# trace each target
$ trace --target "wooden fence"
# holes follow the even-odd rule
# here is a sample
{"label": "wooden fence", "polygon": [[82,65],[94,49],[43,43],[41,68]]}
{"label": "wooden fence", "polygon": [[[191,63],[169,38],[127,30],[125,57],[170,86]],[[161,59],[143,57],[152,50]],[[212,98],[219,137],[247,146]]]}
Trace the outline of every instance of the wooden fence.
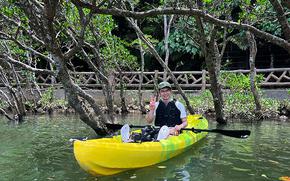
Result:
{"label": "wooden fence", "polygon": [[[290,68],[274,68],[272,69],[256,69],[257,75],[262,75],[263,79],[260,85],[263,87],[271,88],[278,87],[290,87]],[[174,71],[173,73],[177,80],[180,86],[184,89],[200,89],[205,88],[210,86],[209,81],[208,72],[204,70],[200,71]],[[74,81],[80,86],[84,88],[91,89],[101,88],[101,83],[97,78],[94,72],[71,72]],[[117,73],[114,74],[114,78],[116,85],[119,85],[121,77],[126,85],[127,89],[136,89],[139,85],[141,78],[141,72],[123,72],[123,78]],[[143,72],[143,77],[142,88],[154,89],[154,82],[159,82],[163,80],[163,72],[156,71],[154,72]],[[44,88],[52,85],[57,85],[61,86],[57,80],[53,77],[48,75],[36,75],[36,81],[40,87]],[[228,72],[248,74],[250,70],[236,70],[232,71],[221,71],[224,72]],[[19,79],[24,85],[27,75],[24,75],[20,72],[18,72]],[[171,77],[167,76],[166,80],[170,82],[170,78]]]}

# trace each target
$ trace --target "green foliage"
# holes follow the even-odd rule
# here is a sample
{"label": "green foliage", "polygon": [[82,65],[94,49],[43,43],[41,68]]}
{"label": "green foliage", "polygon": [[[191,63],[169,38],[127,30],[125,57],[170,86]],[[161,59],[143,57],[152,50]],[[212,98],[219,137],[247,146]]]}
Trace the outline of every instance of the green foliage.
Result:
{"label": "green foliage", "polygon": [[[140,42],[138,38],[134,40],[130,43],[130,46],[140,50],[140,46],[143,46],[142,47],[145,52],[149,51],[148,50],[148,46],[144,43],[143,42],[141,39]],[[155,39],[150,35],[145,35],[145,38],[155,46],[159,41]],[[141,43],[141,45],[139,44]]]}
{"label": "green foliage", "polygon": [[213,1],[211,0],[203,0],[203,2],[207,3],[211,3]]}
{"label": "green foliage", "polygon": [[249,94],[241,92],[233,92],[235,93],[225,94],[224,99],[225,97],[225,110],[224,108],[225,114],[229,117],[242,118],[246,118],[254,116],[254,114],[253,110],[255,109],[254,100],[252,94]]}
{"label": "green foliage", "polygon": [[[3,40],[3,45],[1,41],[0,51],[0,55],[2,53],[7,53],[12,54],[15,58],[16,59],[23,62],[27,60],[27,54],[28,52],[22,48],[16,43],[12,41],[7,41],[12,38],[18,39],[17,40],[17,41],[24,45],[28,45],[34,49],[36,49],[40,47],[36,44],[38,43],[31,44],[31,41],[29,33],[32,33],[31,29],[28,24],[29,20],[28,18],[20,8],[13,3],[13,1],[8,1],[4,2],[0,2],[0,13],[7,17],[9,19],[13,20],[17,25],[13,23],[8,22],[4,21],[0,21],[1,31],[2,31],[6,34],[11,37],[5,37],[7,36],[3,35],[4,39],[9,39],[7,40]],[[26,31],[23,31],[18,27],[21,26],[27,30],[27,34]],[[2,18],[2,19],[6,20],[6,18]]]}
{"label": "green foliage", "polygon": [[[87,41],[93,44],[97,42],[101,42],[100,51],[102,58],[106,61],[105,63],[106,69],[114,69],[117,65],[121,68],[126,68],[137,69],[138,65],[137,62],[137,58],[131,54],[127,47],[131,46],[129,43],[112,34],[112,30],[117,26],[111,15],[94,15],[92,19],[91,26],[86,32],[85,37]],[[94,30],[90,29],[93,27],[97,29]],[[96,32],[97,34],[92,33]]]}
{"label": "green foliage", "polygon": [[214,109],[213,100],[212,96],[209,90],[204,90],[200,95],[194,96],[189,97],[190,104],[191,104],[193,108],[196,112],[200,113],[204,112],[204,111],[209,109],[213,110]]}
{"label": "green foliage", "polygon": [[26,77],[25,78],[28,82],[32,82],[35,81],[36,78],[35,73],[27,70],[20,70],[20,73],[22,77]]}
{"label": "green foliage", "polygon": [[[224,94],[225,103],[224,110],[225,116],[229,118],[234,118],[252,120],[256,118],[255,111],[254,113],[255,107],[254,99],[252,94],[248,93],[238,92],[232,92]],[[209,90],[207,90],[198,95],[189,97],[190,103],[193,107],[196,112],[199,113],[204,114],[208,112],[213,112],[214,108],[212,96]],[[281,102],[278,100],[266,98],[261,98],[262,111],[263,117],[267,118],[273,118],[277,116],[279,112],[279,108],[283,103],[288,103],[290,109],[290,105],[289,101],[283,101]]]}
{"label": "green foliage", "polygon": [[279,106],[281,107],[279,108],[285,108],[290,111],[290,100],[288,99],[283,100],[281,101]]}
{"label": "green foliage", "polygon": [[[254,98],[250,90],[250,83],[248,75],[232,73],[222,73],[222,82],[229,88],[224,93],[224,112],[227,118],[239,118],[251,120],[256,118]],[[213,100],[210,91],[206,90],[201,94],[197,96],[190,97],[190,103],[198,113],[204,113],[214,109]],[[279,100],[270,99],[266,98],[261,98],[262,111],[263,117],[268,118],[277,116],[279,112],[279,107],[281,103]],[[258,75],[258,82],[262,81],[262,76]]]}
{"label": "green foliage", "polygon": [[39,101],[42,106],[42,107],[47,108],[52,108],[53,106],[53,95],[54,89],[53,87],[49,87],[42,95],[41,99],[39,100],[41,101]]}
{"label": "green foliage", "polygon": [[63,109],[67,109],[69,106],[67,101],[63,99],[58,99],[54,101],[54,106],[57,107],[61,107]]}
{"label": "green foliage", "polygon": [[278,21],[276,21],[276,14],[272,7],[271,2],[264,0],[258,0],[254,2],[250,0],[226,0],[219,2],[214,1],[210,0],[203,0],[205,3],[205,7],[208,12],[217,17],[223,18],[230,21],[235,21],[239,23],[245,23],[254,25],[264,31],[272,33],[274,35],[281,35],[281,28]]}
{"label": "green foliage", "polygon": [[[240,73],[222,72],[220,78],[222,83],[231,90],[234,91],[239,92],[250,91],[250,80],[249,75],[247,75]],[[256,78],[255,82],[256,86],[263,80],[263,76],[261,75],[257,75]]]}
{"label": "green foliage", "polygon": [[267,111],[270,112],[272,112],[273,113],[278,111],[278,108],[281,103],[281,101],[273,99],[268,98],[264,98],[262,99],[261,100],[262,108]]}
{"label": "green foliage", "polygon": [[246,37],[246,35],[245,31],[241,31],[241,32],[235,35],[230,37],[230,41],[236,45],[242,50],[246,50],[249,46],[249,43]]}
{"label": "green foliage", "polygon": [[[233,93],[225,94],[225,108],[224,110],[227,117],[231,118],[235,118],[252,120],[256,118],[255,111],[255,106],[254,99],[252,94],[247,93],[235,92],[237,93]],[[261,98],[261,102],[262,110],[263,117],[268,118],[277,116],[279,111],[278,111],[280,103],[280,101],[272,99],[266,98]]]}
{"label": "green foliage", "polygon": [[54,96],[54,89],[53,87],[49,87],[42,95],[41,100],[40,98],[39,102],[42,108],[47,110],[48,109],[60,107],[60,108],[64,109],[68,108],[68,102],[66,100],[62,99],[55,99]]}
{"label": "green foliage", "polygon": [[[197,34],[190,32],[184,27],[186,27],[190,26],[195,27],[195,22],[194,18],[193,18],[187,17],[189,18],[179,18],[177,22],[174,25],[175,28],[172,28],[171,32],[168,39],[169,48],[170,54],[181,53],[179,54],[184,54],[188,53],[194,56],[200,52],[199,44],[196,42],[197,36],[196,38]],[[165,52],[164,40],[160,42],[159,42],[157,46],[157,50],[162,54],[166,53]]]}
{"label": "green foliage", "polygon": [[276,36],[280,36],[282,32],[282,30],[280,24],[279,25],[278,21],[264,21],[262,22],[257,26],[261,28],[261,30],[272,33],[272,34]]}
{"label": "green foliage", "polygon": [[248,76],[247,76],[243,74],[229,73],[222,73],[221,75],[221,79],[225,81],[225,86],[230,88],[230,89],[235,91],[248,90],[250,89],[250,82]]}
{"label": "green foliage", "polygon": [[[249,74],[247,75],[240,73],[223,72],[221,75],[221,81],[226,87],[230,89],[228,94],[225,94],[225,113],[230,117],[249,118],[254,118],[255,116],[255,111],[254,113],[255,107],[254,98],[251,92],[250,81]],[[258,89],[257,83],[261,82],[263,78],[263,77],[258,75],[257,77],[256,75],[256,80],[255,84]]]}
{"label": "green foliage", "polygon": [[1,99],[0,102],[0,108],[2,108],[2,109],[8,106],[8,105],[5,101]]}
{"label": "green foliage", "polygon": [[107,38],[107,46],[101,48],[101,53],[103,57],[106,61],[106,68],[111,69],[117,66],[117,65],[121,68],[131,68],[131,70],[137,69],[138,65],[137,63],[137,59],[135,56],[131,55],[129,51],[126,47],[126,46],[130,46],[127,42],[117,37],[112,35],[110,38]]}
{"label": "green foliage", "polygon": [[290,96],[290,89],[287,90],[289,91],[287,91]]}
{"label": "green foliage", "polygon": [[25,106],[31,108],[35,106],[33,102],[34,101],[27,100],[29,101],[25,101]]}
{"label": "green foliage", "polygon": [[[169,49],[171,53],[177,53],[175,52],[182,53],[189,53],[193,55],[197,54],[200,51],[198,46],[191,38],[190,39],[186,33],[179,31],[175,31],[171,34],[170,34],[168,42],[169,42]],[[161,48],[162,53],[166,52],[165,51],[164,44],[164,40],[157,45]]]}
{"label": "green foliage", "polygon": [[[25,16],[24,16],[23,12],[16,6],[14,6],[14,2],[9,1],[7,2],[0,2],[0,12],[9,17],[16,17],[23,21],[27,21],[29,19]],[[18,15],[23,15],[21,16]]]}
{"label": "green foliage", "polygon": [[[130,51],[126,48],[130,45],[125,41],[112,34],[112,30],[118,26],[116,24],[111,15],[105,15],[93,14],[90,23],[87,27],[85,31],[84,38],[85,41],[100,48],[100,52],[102,57],[105,61],[105,69],[114,69],[115,66],[118,65],[122,68],[123,67],[131,67],[136,68],[137,64],[137,58],[130,54]],[[65,17],[58,28],[65,30],[71,28],[77,33],[79,34],[82,28],[81,24],[80,11],[71,3],[67,2],[63,2],[64,12],[63,12]],[[67,35],[66,31],[61,31],[59,36],[62,42],[66,41],[71,41],[70,37]],[[87,9],[83,9],[84,16],[88,15],[91,11]],[[92,53],[87,51],[89,58],[94,58],[95,55],[91,54]],[[83,59],[83,55],[79,53],[77,56],[81,59]]]}

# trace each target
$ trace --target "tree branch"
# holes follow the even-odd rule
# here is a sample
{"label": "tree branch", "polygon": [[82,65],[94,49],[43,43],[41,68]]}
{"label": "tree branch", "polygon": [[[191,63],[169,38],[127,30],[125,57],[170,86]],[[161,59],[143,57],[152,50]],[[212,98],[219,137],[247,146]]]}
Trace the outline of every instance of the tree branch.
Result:
{"label": "tree branch", "polygon": [[4,113],[4,115],[7,119],[11,121],[15,121],[13,118],[8,115],[4,109],[0,108],[0,111],[3,115]]}
{"label": "tree branch", "polygon": [[272,5],[276,13],[277,18],[280,25],[281,25],[283,34],[288,42],[290,42],[290,28],[286,15],[285,17],[285,13],[282,6],[278,0],[270,0],[270,2]]}
{"label": "tree branch", "polygon": [[220,58],[222,58],[224,54],[227,44],[230,38],[231,37],[227,37],[227,30],[225,27],[224,32],[223,39],[222,48],[220,52]]}
{"label": "tree branch", "polygon": [[82,47],[82,52],[85,57],[85,61],[86,61],[89,66],[90,64],[90,66],[97,74],[97,75],[101,76],[101,79],[107,81],[108,83],[108,78],[98,69],[90,59],[89,57],[83,48]]}
{"label": "tree branch", "polygon": [[2,62],[8,61],[13,64],[21,67],[27,70],[37,73],[41,74],[45,74],[54,75],[54,72],[46,69],[40,69],[34,68],[26,64],[12,58],[12,57],[5,55],[0,55],[0,61],[4,61]]}
{"label": "tree branch", "polygon": [[[42,58],[46,60],[51,63],[54,63],[54,60],[51,59],[47,56],[35,50],[34,49],[23,44],[13,37],[1,31],[0,30],[0,35],[2,35],[7,38],[2,38],[2,39],[9,40],[10,40],[16,43],[21,49],[29,51],[35,55],[37,55]],[[0,38],[1,39],[1,36]]]}
{"label": "tree branch", "polygon": [[3,97],[7,100],[6,101],[11,108],[14,108],[14,105],[13,105],[4,91],[0,90],[0,94],[1,92],[2,96],[5,96]]}
{"label": "tree branch", "polygon": [[136,12],[125,10],[115,8],[113,9],[102,9],[95,6],[89,3],[84,2],[80,0],[72,0],[73,3],[77,6],[82,6],[80,7],[91,9],[93,13],[98,14],[103,14],[119,16],[125,17],[142,18],[150,17],[155,16],[167,14],[166,15],[174,14],[178,15],[182,15],[197,16],[203,18],[204,21],[223,27],[231,27],[229,28],[248,30],[254,34],[258,37],[264,39],[284,48],[290,53],[290,43],[283,39],[266,32],[260,30],[248,24],[240,23],[235,22],[226,20],[221,20],[211,15],[206,13],[205,11],[197,9],[175,8],[158,8],[146,11],[138,12]]}
{"label": "tree branch", "polygon": [[23,26],[19,23],[12,19],[1,13],[0,14],[1,18],[2,17],[7,21],[13,24],[22,30],[28,35],[35,41],[41,44],[42,45],[46,44],[45,43],[37,37],[34,35],[32,31],[28,30]]}
{"label": "tree branch", "polygon": [[137,24],[136,24],[132,18],[126,18],[127,20],[132,26],[136,32],[139,36],[142,41],[146,44],[148,48],[150,53],[154,56],[164,69],[166,71],[167,71],[171,78],[175,86],[185,101],[186,103],[186,105],[190,113],[193,114],[194,112],[193,108],[191,106],[186,96],[185,96],[184,92],[179,85],[176,78],[170,69],[164,62],[162,58],[160,57],[158,53],[155,49],[151,42],[146,38],[144,34],[140,29]]}
{"label": "tree branch", "polygon": [[[92,17],[93,13],[91,11],[86,17],[83,11],[80,7],[77,7],[79,14],[80,18],[81,30],[79,36],[78,36],[75,38],[73,38],[76,44],[75,46],[64,54],[65,58],[65,59],[69,59],[73,57],[81,48],[83,44],[84,41],[83,41],[85,33],[85,31]],[[72,36],[72,34],[70,34],[68,35]]]}

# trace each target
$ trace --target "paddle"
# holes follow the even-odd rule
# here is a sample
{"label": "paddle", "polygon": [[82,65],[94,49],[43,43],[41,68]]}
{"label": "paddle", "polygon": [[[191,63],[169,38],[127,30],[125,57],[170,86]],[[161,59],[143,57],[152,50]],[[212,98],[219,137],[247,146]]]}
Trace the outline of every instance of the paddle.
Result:
{"label": "paddle", "polygon": [[[217,133],[227,136],[237,138],[241,138],[243,139],[248,137],[252,133],[248,130],[230,130],[212,129],[204,129],[186,128],[182,128],[181,131],[192,131],[196,133],[204,132],[208,132]],[[117,130],[121,129],[124,126],[120,124],[111,124],[107,123],[106,125],[108,129]],[[146,126],[134,125],[129,125],[130,128],[143,128]]]}
{"label": "paddle", "polygon": [[251,132],[248,130],[229,130],[213,129],[202,129],[188,128],[184,128],[180,130],[187,130],[192,131],[196,133],[203,132],[209,132],[218,133],[226,136],[238,138],[242,138],[243,139],[248,137],[249,135],[250,137]]}

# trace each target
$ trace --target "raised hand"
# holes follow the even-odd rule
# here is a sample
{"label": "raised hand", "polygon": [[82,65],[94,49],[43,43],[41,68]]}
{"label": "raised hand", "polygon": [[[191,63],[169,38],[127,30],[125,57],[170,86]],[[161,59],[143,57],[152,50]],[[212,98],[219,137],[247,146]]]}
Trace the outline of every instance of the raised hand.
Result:
{"label": "raised hand", "polygon": [[150,97],[150,101],[149,108],[151,110],[155,110],[155,106],[156,98],[154,95]]}

